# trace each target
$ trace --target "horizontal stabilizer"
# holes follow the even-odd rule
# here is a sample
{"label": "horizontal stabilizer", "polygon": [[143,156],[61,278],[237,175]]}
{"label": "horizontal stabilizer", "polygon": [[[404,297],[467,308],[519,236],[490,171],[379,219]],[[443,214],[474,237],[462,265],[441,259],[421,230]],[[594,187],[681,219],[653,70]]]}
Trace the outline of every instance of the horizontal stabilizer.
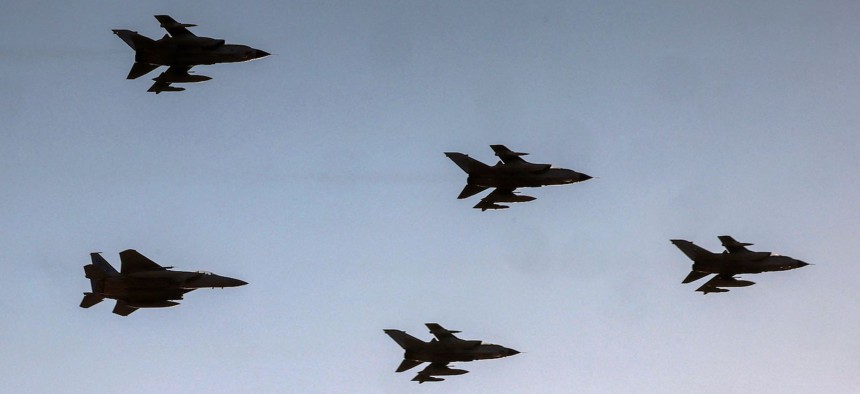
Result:
{"label": "horizontal stabilizer", "polygon": [[471,184],[467,184],[460,193],[457,198],[460,199],[464,199],[470,197],[483,191],[489,188],[488,187],[472,185]]}
{"label": "horizontal stabilizer", "polygon": [[710,274],[706,272],[697,271],[693,270],[688,275],[682,282],[684,284],[696,281]]}
{"label": "horizontal stabilizer", "polygon": [[137,310],[137,308],[127,305],[124,301],[118,300],[112,312],[115,314],[122,316],[127,316]]}
{"label": "horizontal stabilizer", "polygon": [[127,79],[135,79],[148,73],[159,67],[159,65],[145,63],[135,62],[132,67],[128,74]]}
{"label": "horizontal stabilizer", "polygon": [[422,361],[404,359],[398,367],[396,371],[397,372],[403,372],[415,367],[423,363]]}
{"label": "horizontal stabilizer", "polygon": [[80,305],[81,308],[88,308],[101,302],[104,298],[100,295],[95,294],[91,293],[85,293]]}

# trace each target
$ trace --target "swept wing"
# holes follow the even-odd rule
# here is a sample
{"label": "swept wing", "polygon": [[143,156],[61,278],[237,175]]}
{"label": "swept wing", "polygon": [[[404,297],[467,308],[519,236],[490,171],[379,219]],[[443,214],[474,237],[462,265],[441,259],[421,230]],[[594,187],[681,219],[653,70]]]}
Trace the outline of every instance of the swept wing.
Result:
{"label": "swept wing", "polygon": [[170,16],[166,15],[155,15],[155,17],[160,23],[162,28],[163,28],[173,37],[195,37],[195,35],[188,30],[187,27],[195,27],[195,24],[183,24],[178,22]]}
{"label": "swept wing", "polygon": [[173,267],[163,267],[154,262],[133,249],[129,249],[120,253],[121,265],[120,273],[124,275],[144,271],[148,271],[165,270]]}
{"label": "swept wing", "polygon": [[722,293],[730,291],[723,287],[746,287],[754,284],[754,282],[745,280],[740,280],[728,275],[717,275],[695,290],[698,292],[702,292],[703,294],[714,293]]}

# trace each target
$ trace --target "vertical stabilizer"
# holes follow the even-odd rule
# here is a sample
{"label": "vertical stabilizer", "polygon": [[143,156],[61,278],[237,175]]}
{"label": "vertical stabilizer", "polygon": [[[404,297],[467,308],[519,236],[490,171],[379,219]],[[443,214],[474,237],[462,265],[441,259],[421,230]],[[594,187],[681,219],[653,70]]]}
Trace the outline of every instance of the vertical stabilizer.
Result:
{"label": "vertical stabilizer", "polygon": [[410,335],[403,331],[391,329],[387,329],[383,331],[392,338],[396,342],[405,350],[417,350],[423,348],[426,343]]}
{"label": "vertical stabilizer", "polygon": [[101,270],[106,276],[113,277],[119,276],[119,272],[106,261],[100,254],[101,253],[95,252],[97,253],[91,253],[91,257],[92,265]]}
{"label": "vertical stabilizer", "polygon": [[476,172],[489,169],[489,166],[464,154],[455,152],[446,152],[445,155],[450,159],[456,163],[460,168],[468,174],[472,174]]}
{"label": "vertical stabilizer", "polygon": [[694,262],[700,259],[713,255],[713,253],[696,245],[689,241],[683,240],[671,240],[672,243],[677,247]]}

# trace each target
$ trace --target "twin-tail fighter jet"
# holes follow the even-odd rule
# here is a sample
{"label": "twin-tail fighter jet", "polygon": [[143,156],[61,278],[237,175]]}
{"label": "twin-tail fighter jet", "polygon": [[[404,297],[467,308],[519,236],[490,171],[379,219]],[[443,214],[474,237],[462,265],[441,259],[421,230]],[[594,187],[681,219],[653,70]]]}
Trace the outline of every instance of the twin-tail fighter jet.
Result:
{"label": "twin-tail fighter jet", "polygon": [[135,62],[126,79],[135,79],[148,73],[160,66],[167,65],[168,69],[152,80],[156,82],[147,90],[157,94],[161,92],[176,92],[185,90],[184,88],[171,86],[172,83],[191,83],[202,82],[212,79],[207,76],[190,74],[188,70],[197,65],[209,65],[217,63],[243,62],[270,56],[267,52],[243,45],[225,44],[225,40],[196,36],[187,29],[197,25],[180,23],[167,15],[156,15],[155,17],[169,34],[158,40],[154,40],[129,30],[116,29],[112,31],[135,51]]}
{"label": "twin-tail fighter jet", "polygon": [[127,316],[139,308],[159,308],[179,305],[175,300],[182,300],[185,293],[201,288],[218,288],[242,286],[248,283],[241,280],[217,275],[210,272],[201,271],[195,272],[172,271],[170,267],[163,267],[134,250],[130,249],[120,253],[121,269],[119,273],[98,253],[91,253],[92,263],[84,266],[85,275],[91,282],[92,292],[85,292],[80,306],[87,309],[107,298],[117,300],[113,313],[123,316]]}
{"label": "twin-tail fighter jet", "polygon": [[473,207],[485,211],[489,209],[504,209],[510,207],[499,203],[512,203],[533,201],[535,197],[516,194],[515,189],[525,187],[539,187],[551,185],[561,185],[584,181],[593,177],[569,169],[553,168],[551,164],[538,164],[527,162],[521,157],[529,153],[513,152],[503,145],[489,145],[500,159],[497,164],[490,166],[471,158],[465,154],[454,152],[445,152],[446,156],[468,174],[467,184],[459,195],[458,199],[468,198],[489,188],[496,188]]}
{"label": "twin-tail fighter jet", "polygon": [[751,281],[735,279],[735,275],[789,270],[806,266],[805,262],[770,252],[752,252],[745,247],[753,244],[738,242],[730,236],[718,236],[726,250],[721,253],[713,253],[685,240],[672,240],[670,241],[693,261],[692,270],[682,283],[690,283],[711,274],[717,274],[696,290],[705,294],[729,292],[725,287],[745,287],[755,284]]}
{"label": "twin-tail fighter jet", "polygon": [[431,362],[411,380],[421,383],[444,381],[437,376],[461,375],[469,372],[465,370],[448,368],[448,364],[452,362],[463,362],[476,360],[501,358],[518,354],[518,351],[498,345],[483,343],[479,340],[462,340],[453,334],[461,332],[448,330],[435,323],[425,323],[436,338],[428,342],[422,341],[400,330],[392,329],[383,330],[388,335],[405,350],[404,359],[395,372],[402,372],[408,370],[425,362]]}

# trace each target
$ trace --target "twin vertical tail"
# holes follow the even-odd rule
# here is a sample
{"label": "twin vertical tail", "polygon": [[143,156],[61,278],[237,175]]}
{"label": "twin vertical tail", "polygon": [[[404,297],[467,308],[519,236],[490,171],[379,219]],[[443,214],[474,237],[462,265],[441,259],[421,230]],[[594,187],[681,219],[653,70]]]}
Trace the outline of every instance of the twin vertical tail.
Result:
{"label": "twin vertical tail", "polygon": [[91,259],[92,263],[84,266],[85,276],[90,279],[92,292],[84,293],[84,297],[80,305],[83,308],[88,308],[102,301],[104,298],[101,294],[104,290],[104,278],[119,276],[119,273],[98,253],[91,253]]}

